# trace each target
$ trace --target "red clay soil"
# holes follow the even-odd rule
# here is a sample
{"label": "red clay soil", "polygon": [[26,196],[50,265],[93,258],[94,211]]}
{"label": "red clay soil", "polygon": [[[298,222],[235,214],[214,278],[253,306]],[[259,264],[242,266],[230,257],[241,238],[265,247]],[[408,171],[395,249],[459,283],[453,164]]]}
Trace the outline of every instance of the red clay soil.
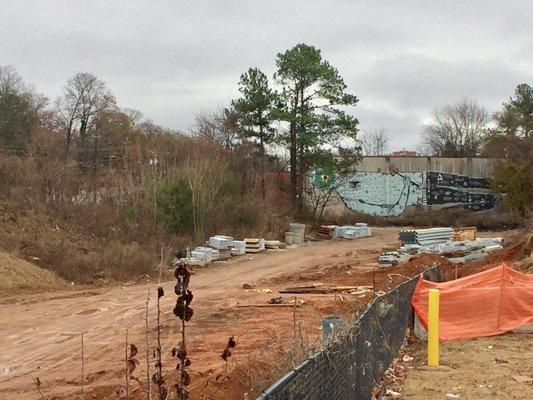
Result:
{"label": "red clay soil", "polygon": [[[373,286],[375,291],[386,291],[436,263],[445,268],[451,268],[445,259],[436,255],[424,254],[396,267],[378,268],[377,259],[382,249],[397,246],[397,230],[376,228],[373,237],[349,241],[331,241],[290,250],[243,257],[198,270],[191,278],[191,288],[196,298],[192,303],[195,313],[187,328],[188,350],[193,363],[190,368],[192,379],[190,400],[243,399],[245,395],[251,400],[263,389],[301,362],[318,342],[323,317],[340,314],[346,322],[375,295],[372,291],[362,294],[312,294],[284,295],[276,292],[287,286],[319,282],[324,285]],[[152,292],[150,331],[151,348],[155,337],[153,298],[156,289],[153,285],[130,285],[116,288],[25,296],[12,300],[0,301],[0,399],[20,400],[37,398],[30,375],[41,377],[43,394],[51,399],[72,400],[80,398],[80,358],[79,331],[85,330],[86,380],[86,399],[118,399],[114,389],[124,382],[124,331],[129,327],[129,339],[139,347],[140,364],[134,375],[143,381],[146,373],[142,356],[145,352],[144,308],[147,288]],[[165,371],[172,371],[177,362],[169,354],[179,339],[179,326],[171,311],[176,299],[173,293],[174,282],[164,282],[165,295],[162,299],[163,350]],[[289,302],[304,300],[303,306],[295,308],[239,307],[248,304],[266,304],[270,298],[280,296]],[[227,368],[220,356],[228,338],[236,336],[237,346]],[[145,398],[135,383],[129,400],[139,400]],[[171,389],[176,379],[175,372],[165,374],[167,386]],[[249,284],[257,289],[243,290],[243,283]]]}

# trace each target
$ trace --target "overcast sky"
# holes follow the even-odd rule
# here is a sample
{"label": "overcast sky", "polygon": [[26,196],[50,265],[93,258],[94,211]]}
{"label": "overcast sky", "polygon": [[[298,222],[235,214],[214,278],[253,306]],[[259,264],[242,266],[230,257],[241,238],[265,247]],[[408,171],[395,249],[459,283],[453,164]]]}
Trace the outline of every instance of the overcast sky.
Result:
{"label": "overcast sky", "polygon": [[256,66],[271,74],[274,70],[276,54],[300,42],[314,45],[322,50],[323,57],[340,70],[350,90],[361,100],[352,112],[360,120],[360,130],[388,129],[394,149],[416,148],[424,121],[435,107],[456,102],[464,97],[471,97],[491,111],[496,111],[522,81],[533,85],[533,1],[448,0],[444,1],[326,1],[251,1],[179,1],[113,1],[46,1],[0,0],[0,65],[14,65],[25,81],[53,100],[58,96],[67,79],[77,72],[91,72],[106,82],[121,106],[135,108],[164,127],[189,131],[195,114],[227,104],[238,95],[237,84],[240,74],[251,66]]}

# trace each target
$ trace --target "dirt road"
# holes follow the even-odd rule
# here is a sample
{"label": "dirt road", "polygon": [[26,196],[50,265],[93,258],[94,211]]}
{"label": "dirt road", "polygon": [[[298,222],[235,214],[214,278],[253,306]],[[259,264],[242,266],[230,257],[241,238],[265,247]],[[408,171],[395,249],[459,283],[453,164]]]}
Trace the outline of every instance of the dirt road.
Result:
{"label": "dirt road", "polygon": [[[150,316],[150,341],[153,348],[155,327],[155,284],[138,284],[113,288],[42,294],[1,300],[0,311],[0,399],[32,399],[38,397],[29,373],[43,381],[43,393],[67,399],[79,392],[81,369],[80,332],[84,330],[86,390],[99,398],[99,389],[105,388],[109,392],[113,386],[123,381],[123,364],[126,330],[128,328],[130,341],[136,343],[143,354],[145,347],[145,306],[147,290],[151,291]],[[318,277],[344,264],[350,265],[350,271],[339,271],[339,275],[371,270],[380,249],[396,244],[397,229],[373,229],[374,236],[352,241],[332,241],[317,243],[291,250],[270,252],[217,263],[196,271],[191,280],[191,288],[195,296],[193,306],[195,313],[189,328],[190,350],[194,372],[205,377],[222,366],[220,354],[228,337],[235,334],[238,344],[236,359],[241,361],[263,344],[278,336],[289,335],[292,330],[293,311],[289,309],[235,308],[236,304],[264,302],[274,294],[242,290],[243,283],[274,290],[293,281],[301,282],[316,273]],[[176,298],[173,292],[173,281],[164,283],[166,295],[162,298],[164,351],[167,366],[172,369],[168,353],[178,340],[178,324],[171,311]],[[317,307],[302,307],[298,310],[299,316],[314,328],[309,336],[317,335],[322,312],[328,312],[327,306],[319,298],[309,303]],[[331,297],[325,300],[331,306]],[[339,283],[345,282],[340,275]],[[142,377],[142,368],[137,373]]]}

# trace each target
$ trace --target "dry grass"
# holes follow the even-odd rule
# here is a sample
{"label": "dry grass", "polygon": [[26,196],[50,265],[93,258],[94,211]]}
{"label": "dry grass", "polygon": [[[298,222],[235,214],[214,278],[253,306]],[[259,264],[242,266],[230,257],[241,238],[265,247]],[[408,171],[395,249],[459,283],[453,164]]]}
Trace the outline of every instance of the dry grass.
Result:
{"label": "dry grass", "polygon": [[0,252],[0,296],[13,294],[16,292],[32,290],[37,290],[60,289],[66,287],[66,282],[59,277],[53,272],[40,268],[29,262],[4,252]]}
{"label": "dry grass", "polygon": [[421,227],[452,226],[456,227],[475,226],[480,230],[507,230],[521,227],[525,225],[525,221],[517,217],[510,216],[505,213],[493,210],[482,212],[477,212],[461,209],[444,209],[440,210],[421,210],[407,211],[401,215],[387,218],[360,213],[352,212],[348,212],[341,217],[333,216],[325,216],[325,222],[339,224],[351,224],[357,222],[366,222],[372,226],[406,226]]}

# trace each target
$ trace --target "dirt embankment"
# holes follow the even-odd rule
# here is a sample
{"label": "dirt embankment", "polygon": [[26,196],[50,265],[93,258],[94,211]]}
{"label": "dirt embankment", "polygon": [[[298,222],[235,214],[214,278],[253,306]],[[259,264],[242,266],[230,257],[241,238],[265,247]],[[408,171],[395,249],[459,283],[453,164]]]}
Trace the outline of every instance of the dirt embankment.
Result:
{"label": "dirt embankment", "polygon": [[33,264],[8,253],[0,252],[0,297],[33,291],[56,290],[65,289],[68,284],[54,273],[50,271],[40,268]]}

